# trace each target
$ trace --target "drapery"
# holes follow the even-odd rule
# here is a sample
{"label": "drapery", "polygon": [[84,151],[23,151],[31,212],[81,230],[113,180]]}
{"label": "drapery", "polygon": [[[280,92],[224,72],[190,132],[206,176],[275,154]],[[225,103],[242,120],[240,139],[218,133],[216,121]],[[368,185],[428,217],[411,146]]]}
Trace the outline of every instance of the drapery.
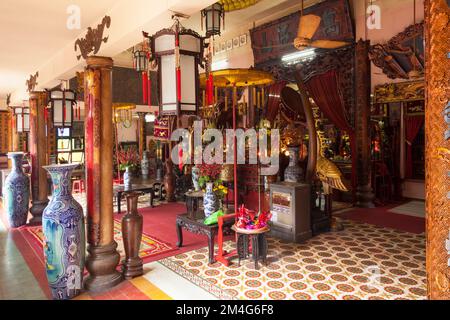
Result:
{"label": "drapery", "polygon": [[350,139],[352,166],[352,188],[353,195],[355,195],[356,187],[356,170],[357,164],[356,149],[355,130],[350,124],[347,117],[347,113],[345,109],[343,99],[339,87],[338,73],[334,69],[324,73],[313,77],[305,83],[307,89],[318,106],[328,119],[334,123],[339,129],[348,133]]}
{"label": "drapery", "polygon": [[406,134],[405,132],[406,151],[405,174],[405,178],[410,179],[413,175],[413,161],[412,148],[412,144],[420,131],[424,123],[424,115],[417,115],[413,116],[405,116],[405,128]]}

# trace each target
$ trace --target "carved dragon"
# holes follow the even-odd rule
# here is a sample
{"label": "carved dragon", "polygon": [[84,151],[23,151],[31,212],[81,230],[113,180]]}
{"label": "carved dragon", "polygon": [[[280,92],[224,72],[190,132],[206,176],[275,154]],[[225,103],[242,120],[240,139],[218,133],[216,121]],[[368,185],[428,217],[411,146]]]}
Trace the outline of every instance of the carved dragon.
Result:
{"label": "carved dragon", "polygon": [[76,40],[74,47],[75,52],[77,51],[77,47],[79,47],[81,54],[76,56],[79,61],[82,56],[85,60],[90,53],[96,54],[100,49],[102,42],[106,43],[108,41],[108,37],[103,37],[103,33],[105,28],[109,28],[111,23],[111,19],[109,16],[105,16],[100,24],[97,25],[97,28],[93,29],[89,26],[85,38],[81,38]]}
{"label": "carved dragon", "polygon": [[26,81],[27,91],[30,92],[34,91],[36,86],[37,86],[38,82],[37,81],[38,75],[39,77],[39,72],[36,72],[35,75],[30,75],[30,78],[27,80]]}

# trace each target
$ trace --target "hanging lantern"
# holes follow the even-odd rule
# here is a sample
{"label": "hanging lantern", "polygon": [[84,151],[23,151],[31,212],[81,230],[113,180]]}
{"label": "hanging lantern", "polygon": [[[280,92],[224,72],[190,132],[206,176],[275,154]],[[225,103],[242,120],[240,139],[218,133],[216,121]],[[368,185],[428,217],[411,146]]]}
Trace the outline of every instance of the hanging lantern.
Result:
{"label": "hanging lantern", "polygon": [[167,115],[196,114],[199,100],[198,93],[199,87],[198,66],[201,62],[201,58],[204,47],[204,40],[199,34],[194,31],[186,29],[179,24],[178,16],[175,16],[175,22],[172,28],[161,30],[151,37],[144,33],[149,40],[151,45],[152,60],[155,59],[158,66],[159,88],[160,98],[160,111],[161,115]]}
{"label": "hanging lantern", "polygon": [[144,50],[138,50],[133,52],[133,55],[134,67],[137,72],[146,72],[148,68],[148,52]]}
{"label": "hanging lantern", "polygon": [[202,30],[203,28],[203,22],[205,19],[206,34],[206,38],[210,38],[212,36],[220,36],[221,32],[221,21],[224,25],[225,12],[222,4],[218,2],[206,8],[201,11],[202,21]]}
{"label": "hanging lantern", "polygon": [[16,124],[16,129],[17,133],[22,133],[31,131],[30,130],[30,111],[29,107],[23,106],[21,107],[13,107]]}
{"label": "hanging lantern", "polygon": [[76,95],[75,91],[67,89],[62,89],[58,88],[50,91],[50,102],[53,115],[53,127],[71,127],[73,119],[73,107],[76,103]]}

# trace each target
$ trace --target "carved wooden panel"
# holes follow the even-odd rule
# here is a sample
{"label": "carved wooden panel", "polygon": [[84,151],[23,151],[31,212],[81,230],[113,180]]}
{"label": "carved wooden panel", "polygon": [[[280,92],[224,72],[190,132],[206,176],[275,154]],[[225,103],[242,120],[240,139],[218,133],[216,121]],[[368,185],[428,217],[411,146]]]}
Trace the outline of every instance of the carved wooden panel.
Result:
{"label": "carved wooden panel", "polygon": [[417,81],[411,81],[395,83],[388,83],[376,86],[374,91],[374,95],[375,103],[386,103],[401,102],[421,100],[425,99],[425,80],[419,80]]}
{"label": "carved wooden panel", "polygon": [[378,67],[390,78],[394,79],[398,78],[407,79],[411,79],[411,75],[409,73],[413,70],[418,71],[420,75],[423,75],[424,69],[423,27],[423,22],[410,26],[384,44],[376,44],[371,47],[370,52],[370,57],[373,63]]}
{"label": "carved wooden panel", "polygon": [[426,189],[427,241],[426,256],[428,295],[430,299],[450,299],[450,269],[448,265],[449,253],[445,243],[449,236],[450,224],[450,201],[449,197],[450,185],[450,136],[446,136],[450,121],[448,115],[444,113],[448,105],[450,94],[450,60],[448,54],[450,50],[450,12],[449,1],[443,0],[425,0],[425,29],[427,59],[426,64],[426,105],[425,124],[426,144],[425,148],[426,154],[425,179]]}

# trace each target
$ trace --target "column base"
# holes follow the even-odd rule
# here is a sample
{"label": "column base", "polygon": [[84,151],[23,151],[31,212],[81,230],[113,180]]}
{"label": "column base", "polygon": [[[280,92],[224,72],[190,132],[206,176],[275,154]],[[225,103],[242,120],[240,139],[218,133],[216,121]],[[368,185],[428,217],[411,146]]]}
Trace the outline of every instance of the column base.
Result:
{"label": "column base", "polygon": [[137,257],[138,258],[132,258],[123,261],[122,270],[123,275],[126,280],[129,280],[136,277],[144,275],[143,274],[143,262],[141,258]]}
{"label": "column base", "polygon": [[32,225],[40,225],[42,222],[42,218],[43,212],[47,206],[49,201],[48,199],[45,201],[32,201],[32,205],[30,209],[30,213],[34,216],[30,219],[29,224]]}
{"label": "column base", "polygon": [[372,189],[370,185],[365,185],[367,186],[359,186],[357,189],[356,198],[357,196],[357,201],[356,205],[357,207],[368,208],[375,208],[373,201],[375,197],[373,193]]}
{"label": "column base", "polygon": [[101,292],[112,288],[120,283],[123,279],[121,274],[116,269],[117,266],[120,260],[120,256],[116,249],[118,244],[114,241],[111,244],[103,246],[88,246],[88,256],[86,260],[86,267],[89,273],[88,277],[85,280],[84,286],[87,291],[94,292]]}

